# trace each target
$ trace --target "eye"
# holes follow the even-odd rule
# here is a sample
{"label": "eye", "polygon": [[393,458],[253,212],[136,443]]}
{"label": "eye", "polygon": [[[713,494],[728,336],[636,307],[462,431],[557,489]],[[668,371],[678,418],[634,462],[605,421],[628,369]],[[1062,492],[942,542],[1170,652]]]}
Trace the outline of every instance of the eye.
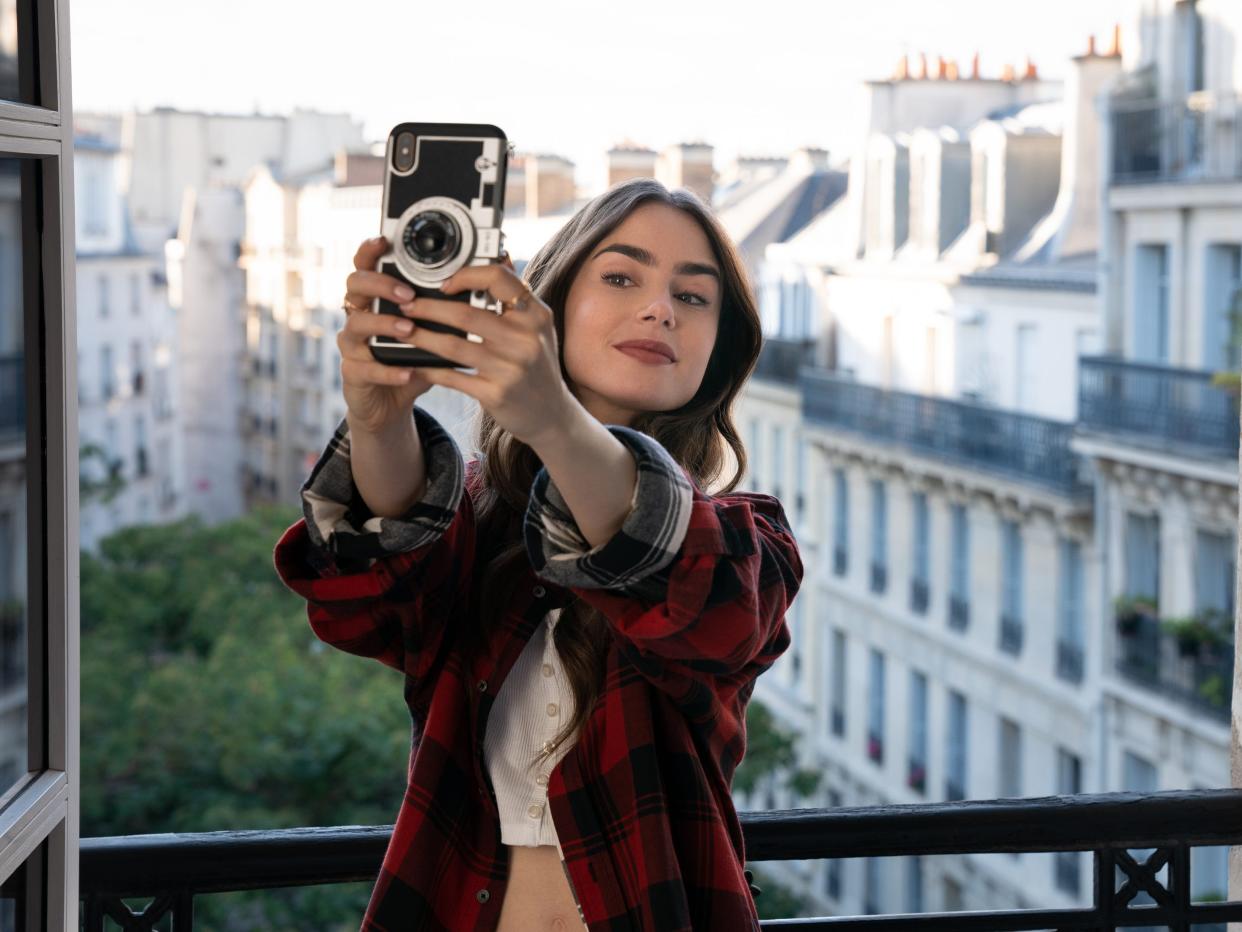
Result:
{"label": "eye", "polygon": [[[605,273],[600,277],[606,282],[612,285],[611,279],[623,279],[630,280],[628,275],[619,272],[617,273]],[[614,285],[614,287],[624,287],[620,285]]]}
{"label": "eye", "polygon": [[690,292],[685,292],[677,297],[687,297],[695,299],[697,303],[693,303],[692,306],[703,306],[709,303],[707,300],[700,295]]}
{"label": "eye", "polygon": [[[706,305],[710,302],[701,295],[693,292],[683,292],[676,296],[688,305],[697,307]],[[626,281],[632,281],[629,276],[623,273],[617,272],[615,273],[604,273],[601,277],[601,279],[614,287],[620,288],[625,287],[623,284],[613,283],[612,279],[622,279]],[[684,300],[688,298],[693,300]]]}

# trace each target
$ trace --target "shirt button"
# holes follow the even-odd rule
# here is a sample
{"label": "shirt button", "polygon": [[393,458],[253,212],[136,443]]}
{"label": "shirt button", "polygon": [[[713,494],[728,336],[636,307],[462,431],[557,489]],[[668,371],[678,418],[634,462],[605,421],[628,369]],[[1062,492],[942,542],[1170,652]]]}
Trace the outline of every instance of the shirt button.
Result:
{"label": "shirt button", "polygon": [[533,595],[537,598],[543,598],[546,594],[546,589],[541,585],[536,585],[533,589]]}
{"label": "shirt button", "polygon": [[536,777],[536,784],[543,786],[548,784],[548,776],[544,774],[541,774]]}
{"label": "shirt button", "polygon": [[478,680],[477,687],[478,691],[483,692],[487,691],[487,684],[486,680]]}
{"label": "shirt button", "polygon": [[490,897],[489,891],[485,888],[477,890],[476,895],[476,899],[481,903],[486,903]]}
{"label": "shirt button", "polygon": [[553,743],[551,740],[546,740],[542,745],[542,750],[544,754],[551,752]]}
{"label": "shirt button", "polygon": [[558,707],[556,703],[548,703],[546,709],[548,716],[555,716],[557,713]]}
{"label": "shirt button", "polygon": [[528,809],[528,815],[532,818],[538,818],[541,814],[543,808],[539,805],[531,805]]}
{"label": "shirt button", "polygon": [[552,676],[553,672],[553,668],[551,664],[547,663],[543,663],[541,668],[543,676],[548,677]]}

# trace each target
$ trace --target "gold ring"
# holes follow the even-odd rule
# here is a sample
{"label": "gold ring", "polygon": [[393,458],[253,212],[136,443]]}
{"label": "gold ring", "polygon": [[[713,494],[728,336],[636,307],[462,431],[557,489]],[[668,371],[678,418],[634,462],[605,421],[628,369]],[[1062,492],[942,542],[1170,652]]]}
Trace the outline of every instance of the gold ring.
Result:
{"label": "gold ring", "polygon": [[350,303],[347,299],[343,299],[341,307],[345,312],[347,316],[352,312],[357,311],[362,311],[367,309],[358,307]]}
{"label": "gold ring", "polygon": [[500,301],[504,309],[512,309],[520,311],[525,310],[528,306],[528,299],[534,296],[529,289],[525,289],[521,295],[514,299]]}

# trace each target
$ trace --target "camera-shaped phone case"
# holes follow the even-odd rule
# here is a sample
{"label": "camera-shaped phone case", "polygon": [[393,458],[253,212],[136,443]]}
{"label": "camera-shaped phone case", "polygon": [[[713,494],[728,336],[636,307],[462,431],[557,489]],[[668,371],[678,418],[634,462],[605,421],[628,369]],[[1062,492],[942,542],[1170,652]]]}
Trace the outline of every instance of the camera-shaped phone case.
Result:
{"label": "camera-shaped phone case", "polygon": [[[491,124],[406,123],[395,126],[387,139],[381,227],[390,249],[380,258],[377,270],[407,283],[417,296],[462,302],[500,314],[501,304],[484,291],[469,291],[448,295],[439,290],[443,282],[465,266],[500,262],[503,238],[501,230],[509,145],[504,132]],[[368,342],[374,357],[382,363],[409,366],[469,368],[460,363],[385,335],[374,335]],[[481,342],[478,335],[445,324],[415,317],[416,326]],[[404,317],[397,305],[385,298],[375,298],[372,311]]]}

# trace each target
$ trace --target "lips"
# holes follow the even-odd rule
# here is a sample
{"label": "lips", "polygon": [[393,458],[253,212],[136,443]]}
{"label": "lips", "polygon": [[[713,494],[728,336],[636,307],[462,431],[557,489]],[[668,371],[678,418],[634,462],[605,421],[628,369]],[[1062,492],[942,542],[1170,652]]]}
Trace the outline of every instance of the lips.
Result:
{"label": "lips", "polygon": [[667,358],[671,362],[676,361],[675,355],[669,345],[662,342],[653,340],[635,340],[633,341],[625,341],[614,345],[619,349],[637,349],[660,354]]}

